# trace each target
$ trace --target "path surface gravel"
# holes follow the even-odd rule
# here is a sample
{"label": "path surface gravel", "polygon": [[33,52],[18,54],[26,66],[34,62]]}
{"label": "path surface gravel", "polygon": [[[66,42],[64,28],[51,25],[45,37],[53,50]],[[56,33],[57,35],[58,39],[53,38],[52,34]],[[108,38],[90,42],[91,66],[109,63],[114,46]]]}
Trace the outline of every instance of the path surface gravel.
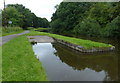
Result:
{"label": "path surface gravel", "polygon": [[28,33],[30,32],[28,31],[24,31],[24,32],[16,34],[6,36],[0,37],[0,46],[1,46],[13,38],[14,38],[21,35]]}

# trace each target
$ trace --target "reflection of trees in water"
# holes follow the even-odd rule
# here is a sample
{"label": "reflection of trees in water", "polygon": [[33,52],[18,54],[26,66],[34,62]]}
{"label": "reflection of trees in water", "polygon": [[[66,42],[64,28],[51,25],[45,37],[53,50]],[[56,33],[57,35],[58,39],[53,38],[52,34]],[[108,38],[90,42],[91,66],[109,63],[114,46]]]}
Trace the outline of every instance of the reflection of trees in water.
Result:
{"label": "reflection of trees in water", "polygon": [[78,70],[85,70],[83,69],[87,68],[97,71],[95,72],[99,72],[103,70],[106,72],[106,78],[103,80],[117,80],[117,76],[118,78],[117,74],[119,73],[117,71],[118,67],[117,69],[118,64],[117,66],[117,61],[116,56],[110,55],[113,53],[105,53],[95,54],[95,55],[93,54],[89,55],[91,54],[86,55],[88,54],[78,53],[76,53],[71,50],[68,50],[68,48],[63,46],[64,45],[58,44],[53,44],[53,45],[57,51],[56,54],[56,56],[58,56],[62,62],[63,62],[69,65],[70,67],[71,65],[73,69]]}

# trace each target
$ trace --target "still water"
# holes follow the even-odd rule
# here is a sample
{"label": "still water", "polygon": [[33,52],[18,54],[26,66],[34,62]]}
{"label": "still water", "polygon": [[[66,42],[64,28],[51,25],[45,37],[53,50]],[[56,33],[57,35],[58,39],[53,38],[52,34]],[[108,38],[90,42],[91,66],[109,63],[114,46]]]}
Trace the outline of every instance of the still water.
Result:
{"label": "still water", "polygon": [[44,68],[48,78],[48,80],[53,81],[117,81],[118,79],[118,61],[117,48],[116,50],[112,52],[96,53],[81,53],[71,49],[65,46],[58,43],[38,43],[34,45],[33,46],[33,50],[36,56],[40,61],[42,64],[43,68]]}

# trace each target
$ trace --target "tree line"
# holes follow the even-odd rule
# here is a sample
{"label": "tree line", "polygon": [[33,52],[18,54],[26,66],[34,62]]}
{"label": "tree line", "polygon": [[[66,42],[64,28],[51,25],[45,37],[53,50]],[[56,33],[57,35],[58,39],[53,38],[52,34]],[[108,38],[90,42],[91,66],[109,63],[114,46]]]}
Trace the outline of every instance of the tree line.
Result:
{"label": "tree line", "polygon": [[80,3],[72,2],[63,2],[55,6],[57,12],[53,13],[52,20],[50,24],[53,33],[61,34],[66,35],[73,35],[78,36],[82,35],[87,36],[92,36],[99,37],[97,36],[104,37],[120,37],[120,4],[119,2],[101,2],[97,3],[89,2],[78,2]]}
{"label": "tree line", "polygon": [[[41,27],[45,27],[43,28],[49,27],[49,23],[47,19],[45,18],[38,17],[27,8],[21,4],[8,4],[6,8],[5,9],[6,11],[3,10],[2,13],[3,18],[2,19],[2,25],[4,26],[8,25],[6,26],[18,26],[24,28],[22,29],[26,29],[28,27],[35,27],[33,28]],[[10,21],[12,21],[12,24],[7,23]],[[6,21],[5,19],[6,17]]]}

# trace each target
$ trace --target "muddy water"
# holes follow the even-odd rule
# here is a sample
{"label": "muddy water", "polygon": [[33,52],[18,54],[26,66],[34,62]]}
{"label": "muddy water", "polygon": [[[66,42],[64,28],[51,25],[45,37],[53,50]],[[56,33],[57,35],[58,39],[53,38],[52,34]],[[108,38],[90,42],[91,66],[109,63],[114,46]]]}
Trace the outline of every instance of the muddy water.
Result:
{"label": "muddy water", "polygon": [[[47,76],[50,81],[117,81],[118,79],[118,59],[119,51],[118,46],[116,43],[115,46],[117,47],[115,51],[111,52],[97,53],[88,53],[90,54],[82,53],[78,52],[67,47],[58,43],[38,43],[34,45],[33,44],[33,49],[36,56],[40,61],[42,64],[46,72]],[[108,41],[107,43],[109,43]]]}

